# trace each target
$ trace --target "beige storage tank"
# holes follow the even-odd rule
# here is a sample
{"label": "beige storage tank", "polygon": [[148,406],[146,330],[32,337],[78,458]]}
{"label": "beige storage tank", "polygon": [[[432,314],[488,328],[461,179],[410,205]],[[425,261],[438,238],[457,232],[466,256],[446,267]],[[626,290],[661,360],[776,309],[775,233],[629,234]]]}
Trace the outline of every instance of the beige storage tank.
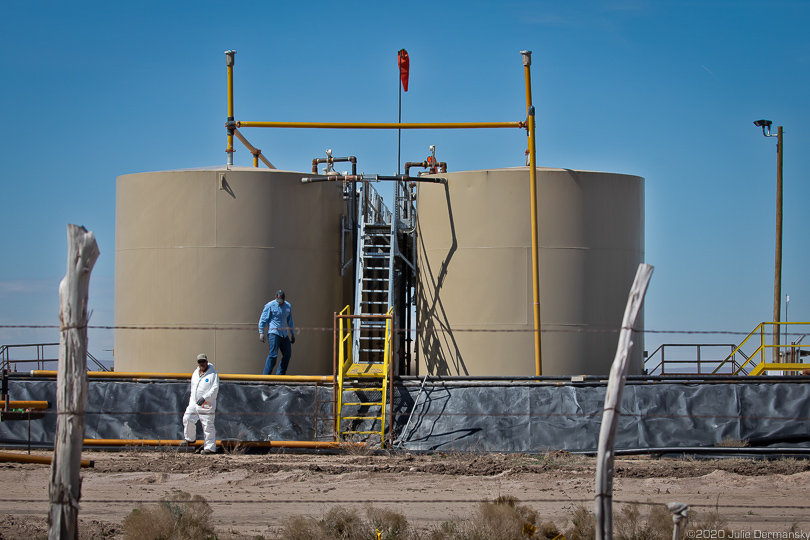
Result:
{"label": "beige storage tank", "polygon": [[[535,376],[531,235],[530,178],[528,167],[510,169],[470,171],[443,174],[449,184],[420,184],[418,195],[418,267],[417,318],[424,331],[418,342],[419,370],[435,375],[505,376]],[[644,181],[641,177],[611,173],[538,168],[538,229],[543,375],[608,374],[615,352],[626,302],[638,265],[644,261]],[[643,333],[635,334],[629,374],[641,374]],[[636,327],[643,331],[643,312]]]}
{"label": "beige storage tank", "polygon": [[[191,372],[195,367],[197,353],[205,353],[220,373],[262,374],[268,346],[258,340],[258,321],[264,305],[282,288],[292,306],[296,326],[303,328],[297,337],[288,374],[332,374],[332,315],[350,302],[350,279],[340,277],[340,229],[344,203],[340,183],[301,184],[302,173],[253,168],[233,167],[155,172],[119,176],[116,187],[115,294],[115,371],[160,372]],[[122,325],[146,329],[121,329]]]}

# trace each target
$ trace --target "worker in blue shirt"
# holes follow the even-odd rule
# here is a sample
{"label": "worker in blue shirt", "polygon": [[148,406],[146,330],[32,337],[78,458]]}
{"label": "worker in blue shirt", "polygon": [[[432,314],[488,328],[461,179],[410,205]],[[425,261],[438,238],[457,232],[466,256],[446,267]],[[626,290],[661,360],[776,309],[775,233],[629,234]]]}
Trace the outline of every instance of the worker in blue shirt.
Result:
{"label": "worker in blue shirt", "polygon": [[292,353],[291,344],[295,343],[295,331],[290,302],[285,302],[285,294],[283,290],[276,291],[275,299],[265,305],[261,314],[258,326],[259,330],[259,339],[265,343],[265,329],[267,328],[266,336],[269,344],[269,350],[264,369],[263,374],[268,375],[272,373],[276,363],[279,350],[283,356],[275,375],[285,375]]}

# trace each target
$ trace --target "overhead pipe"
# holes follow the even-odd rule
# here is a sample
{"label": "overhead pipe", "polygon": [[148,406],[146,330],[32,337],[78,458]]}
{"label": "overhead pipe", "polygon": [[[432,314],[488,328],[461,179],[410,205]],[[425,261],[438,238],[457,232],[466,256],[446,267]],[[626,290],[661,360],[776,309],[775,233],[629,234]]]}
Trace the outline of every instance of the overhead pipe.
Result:
{"label": "overhead pipe", "polygon": [[309,129],[313,128],[326,129],[459,129],[482,128],[519,128],[524,129],[528,126],[526,122],[480,122],[458,123],[339,123],[317,122],[272,122],[238,121],[234,124],[236,128],[249,127],[278,128],[300,128]]}
{"label": "overhead pipe", "polygon": [[230,50],[225,52],[226,57],[227,75],[228,114],[226,122],[227,134],[227,147],[226,151],[227,157],[227,167],[233,166],[233,155],[234,151],[233,144],[233,137],[236,126],[234,120],[233,91],[233,69],[236,51]]}
{"label": "overhead pipe", "polygon": [[537,184],[536,165],[535,120],[535,110],[532,102],[530,64],[531,66],[531,51],[522,51],[525,79],[528,128],[528,141],[530,185],[531,221],[532,258],[534,327],[535,339],[535,358],[536,376],[542,376],[542,362],[540,308],[539,286],[538,235]]}
{"label": "overhead pipe", "polygon": [[234,134],[246,147],[252,153],[254,161],[254,167],[258,167],[258,161],[260,160],[267,165],[268,169],[276,169],[276,167],[263,156],[261,150],[254,147],[250,144],[244,136],[240,133],[238,129],[234,129]]}

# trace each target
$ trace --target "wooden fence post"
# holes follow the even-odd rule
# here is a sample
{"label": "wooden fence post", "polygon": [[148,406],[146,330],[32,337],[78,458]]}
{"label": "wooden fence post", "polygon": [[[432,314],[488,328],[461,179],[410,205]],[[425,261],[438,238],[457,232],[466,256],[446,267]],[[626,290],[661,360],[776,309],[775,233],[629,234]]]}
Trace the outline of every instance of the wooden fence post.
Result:
{"label": "wooden fence post", "polygon": [[643,302],[644,296],[652,274],[653,266],[641,263],[638,268],[629,296],[621,327],[616,354],[611,369],[606,394],[602,422],[599,436],[595,488],[595,500],[596,540],[610,540],[612,536],[612,497],[615,443],[624,384],[628,367],[628,357],[633,344],[632,337],[633,327]]}
{"label": "wooden fence post", "polygon": [[78,539],[78,515],[81,483],[80,474],[82,444],[85,422],[84,415],[87,397],[86,355],[87,351],[87,308],[90,274],[99,255],[99,251],[93,233],[80,226],[67,225],[68,245],[67,272],[59,287],[60,303],[60,339],[56,402],[57,414],[57,426],[54,444],[54,455],[51,465],[51,480],[49,490],[50,507],[48,540],[67,539]]}

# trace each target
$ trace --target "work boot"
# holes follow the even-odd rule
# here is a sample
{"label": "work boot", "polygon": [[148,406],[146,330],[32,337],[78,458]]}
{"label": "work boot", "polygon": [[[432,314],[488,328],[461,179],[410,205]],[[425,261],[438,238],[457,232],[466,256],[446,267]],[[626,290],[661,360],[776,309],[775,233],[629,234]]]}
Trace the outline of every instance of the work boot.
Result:
{"label": "work boot", "polygon": [[179,444],[180,447],[188,447],[190,443],[190,441],[183,439]]}
{"label": "work boot", "polygon": [[204,449],[199,453],[206,455],[215,454],[216,452],[217,451],[206,450],[208,449]]}

